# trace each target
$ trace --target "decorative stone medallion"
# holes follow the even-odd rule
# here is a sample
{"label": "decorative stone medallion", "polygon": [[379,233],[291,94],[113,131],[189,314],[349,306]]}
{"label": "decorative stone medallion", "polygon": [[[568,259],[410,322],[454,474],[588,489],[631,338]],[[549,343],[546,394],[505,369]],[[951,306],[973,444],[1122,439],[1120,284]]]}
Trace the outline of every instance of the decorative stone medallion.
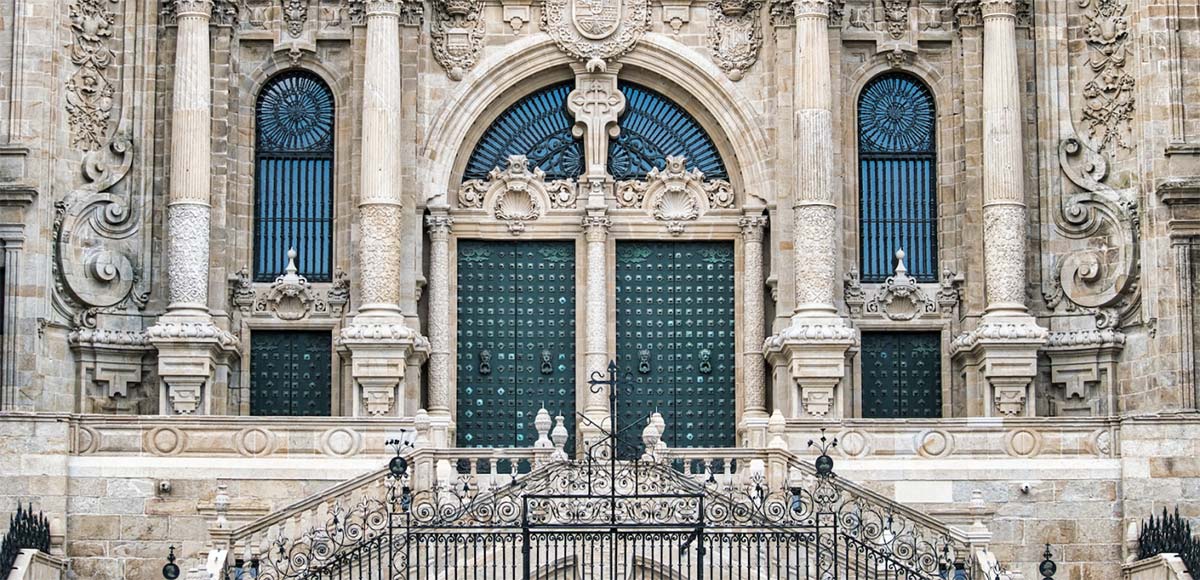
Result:
{"label": "decorative stone medallion", "polygon": [[545,0],[543,11],[543,28],[554,40],[561,50],[587,63],[589,70],[605,70],[607,62],[629,51],[648,29],[650,12],[648,0]]}

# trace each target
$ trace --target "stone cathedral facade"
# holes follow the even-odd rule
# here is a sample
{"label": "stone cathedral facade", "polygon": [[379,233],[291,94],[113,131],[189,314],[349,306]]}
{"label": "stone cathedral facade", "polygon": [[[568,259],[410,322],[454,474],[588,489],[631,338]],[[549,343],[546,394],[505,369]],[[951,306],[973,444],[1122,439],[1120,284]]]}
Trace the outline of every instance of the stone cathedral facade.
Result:
{"label": "stone cathedral facade", "polygon": [[[1165,506],[1199,518],[1200,195],[1200,17],[1194,0],[9,0],[0,11],[0,288],[0,508],[31,502],[52,519],[57,549],[78,578],[155,578],[171,544],[185,561],[200,562],[228,522],[244,526],[384,465],[388,440],[415,428],[431,450],[510,457],[536,444],[540,410],[562,416],[568,454],[604,429],[627,429],[636,440],[648,413],[662,414],[661,440],[671,449],[782,448],[801,455],[822,428],[836,438],[839,474],[948,524],[986,522],[996,558],[1032,577],[1045,543],[1054,544],[1070,579],[1117,579],[1140,520]],[[617,412],[586,380],[612,360],[623,383]]]}

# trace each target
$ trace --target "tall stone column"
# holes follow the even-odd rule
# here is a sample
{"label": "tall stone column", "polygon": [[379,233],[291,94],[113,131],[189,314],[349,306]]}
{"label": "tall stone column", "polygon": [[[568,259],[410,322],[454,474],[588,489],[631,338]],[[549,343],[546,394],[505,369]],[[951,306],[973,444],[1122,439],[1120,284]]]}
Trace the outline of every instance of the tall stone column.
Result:
{"label": "tall stone column", "polygon": [[360,229],[358,244],[361,304],[352,324],[342,329],[341,341],[351,352],[351,373],[359,387],[355,413],[376,416],[398,415],[397,390],[404,378],[408,358],[416,351],[428,351],[428,342],[405,323],[399,304],[402,209],[400,157],[402,95],[400,79],[400,37],[399,26],[401,2],[397,0],[367,0],[366,5],[366,43],[364,68],[361,185],[358,216]]}
{"label": "tall stone column", "polygon": [[739,220],[743,244],[743,286],[742,297],[743,335],[744,339],[742,367],[744,389],[741,428],[744,437],[751,447],[765,447],[768,413],[766,396],[765,365],[762,346],[765,338],[765,327],[763,257],[763,237],[768,218],[755,209]]}
{"label": "tall stone column", "polygon": [[[612,223],[610,219],[601,213],[594,213],[585,217],[582,224],[585,230],[587,259],[586,282],[586,323],[585,368],[586,376],[590,377],[595,373],[606,374],[609,360],[608,346],[607,269],[607,235]],[[588,390],[584,414],[592,421],[602,425],[609,416],[608,395],[606,391],[593,392]],[[593,430],[584,425],[584,432]]]}
{"label": "tall stone column", "polygon": [[450,445],[450,433],[453,428],[453,420],[449,403],[451,386],[450,319],[450,260],[449,241],[453,220],[443,209],[431,213],[426,220],[430,241],[430,277],[428,285],[429,300],[428,305],[428,331],[430,346],[428,379],[428,409],[431,422],[433,445],[438,446]]}
{"label": "tall stone column", "polygon": [[1015,30],[1017,0],[985,0],[979,4],[984,24],[983,89],[983,185],[984,261],[986,309],[977,328],[957,338],[952,345],[951,353],[961,360],[968,376],[968,412],[973,415],[1000,416],[1033,416],[1034,406],[1029,388],[1036,373],[1038,348],[1046,341],[1047,333],[1028,312],[1026,305],[1026,251],[1027,209],[1024,202],[1023,147],[1021,123],[1021,93]]}
{"label": "tall stone column", "polygon": [[839,393],[836,388],[845,374],[845,353],[857,342],[857,332],[838,314],[835,304],[837,249],[837,210],[832,189],[833,171],[832,97],[828,32],[829,0],[795,0],[796,29],[795,78],[805,80],[795,85],[796,95],[794,121],[797,158],[796,162],[793,235],[796,309],[789,327],[767,341],[766,350],[773,363],[786,362],[798,389],[800,404],[788,414],[817,417],[836,417],[840,415]]}
{"label": "tall stone column", "polygon": [[210,412],[214,372],[222,357],[236,347],[236,337],[214,325],[207,305],[209,281],[211,154],[211,82],[209,26],[213,4],[208,0],[176,0],[177,37],[171,124],[170,174],[166,226],[168,306],[165,313],[146,333],[158,352],[158,371],[162,381],[160,410],[165,413],[193,414]]}

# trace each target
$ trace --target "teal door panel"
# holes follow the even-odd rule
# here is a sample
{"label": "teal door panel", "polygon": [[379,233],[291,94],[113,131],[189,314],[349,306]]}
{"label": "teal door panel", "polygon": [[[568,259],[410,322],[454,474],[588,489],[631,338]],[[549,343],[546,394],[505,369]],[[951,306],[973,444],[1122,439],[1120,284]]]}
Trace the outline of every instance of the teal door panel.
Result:
{"label": "teal door panel", "polygon": [[331,334],[326,331],[256,331],[251,333],[250,414],[257,416],[329,416],[331,412]]}
{"label": "teal door panel", "polygon": [[862,415],[866,418],[941,418],[941,337],[939,332],[863,332],[862,337]]}
{"label": "teal door panel", "polygon": [[657,410],[662,413],[666,424],[665,441],[671,447],[722,447],[734,444],[734,297],[732,244],[720,242],[619,242],[617,246],[617,356],[623,379],[616,421],[625,441],[636,444],[646,416]]}
{"label": "teal door panel", "polygon": [[564,414],[569,433],[573,433],[575,392],[575,278],[574,245],[570,242],[510,242],[463,240],[458,242],[458,278],[457,419],[458,445],[465,447],[496,447],[529,446],[537,439],[533,421],[543,404],[553,414]]}

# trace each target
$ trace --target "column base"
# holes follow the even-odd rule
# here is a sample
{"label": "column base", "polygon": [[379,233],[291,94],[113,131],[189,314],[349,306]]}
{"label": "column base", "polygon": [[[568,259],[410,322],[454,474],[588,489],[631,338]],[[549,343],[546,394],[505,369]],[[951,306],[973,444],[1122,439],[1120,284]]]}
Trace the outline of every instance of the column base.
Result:
{"label": "column base", "polygon": [[846,357],[849,350],[860,342],[857,330],[847,325],[844,320],[836,317],[808,318],[795,317],[790,326],[777,335],[767,339],[764,351],[772,365],[781,366],[786,365],[790,376],[797,388],[794,392],[798,398],[793,401],[791,415],[797,417],[828,418],[840,418],[842,414],[838,387],[846,373]]}
{"label": "column base", "polygon": [[341,330],[340,342],[351,352],[351,373],[357,388],[354,407],[354,416],[398,416],[401,405],[397,404],[400,387],[405,378],[407,365],[414,356],[421,360],[428,355],[429,349],[428,341],[400,320],[389,321],[356,321]]}
{"label": "column base", "polygon": [[977,328],[958,337],[951,344],[950,353],[955,366],[964,370],[967,378],[967,410],[969,416],[1008,417],[1030,417],[1035,415],[1030,386],[1037,373],[1037,352],[1047,339],[1047,331],[1038,325],[1032,316],[997,317],[989,319],[986,315]]}
{"label": "column base", "polygon": [[431,444],[434,448],[446,448],[455,447],[456,441],[455,425],[449,411],[431,411],[429,415],[430,434],[429,436]]}
{"label": "column base", "polygon": [[769,415],[764,411],[754,411],[744,412],[743,417],[738,427],[741,439],[740,443],[742,447],[746,447],[759,449],[767,447],[768,437],[768,433]]}
{"label": "column base", "polygon": [[185,320],[173,319],[166,315],[146,331],[147,339],[158,351],[158,372],[160,379],[160,413],[165,414],[213,414],[213,408],[215,373],[218,367],[225,366],[238,356],[238,339],[230,333],[217,327],[209,320]]}

